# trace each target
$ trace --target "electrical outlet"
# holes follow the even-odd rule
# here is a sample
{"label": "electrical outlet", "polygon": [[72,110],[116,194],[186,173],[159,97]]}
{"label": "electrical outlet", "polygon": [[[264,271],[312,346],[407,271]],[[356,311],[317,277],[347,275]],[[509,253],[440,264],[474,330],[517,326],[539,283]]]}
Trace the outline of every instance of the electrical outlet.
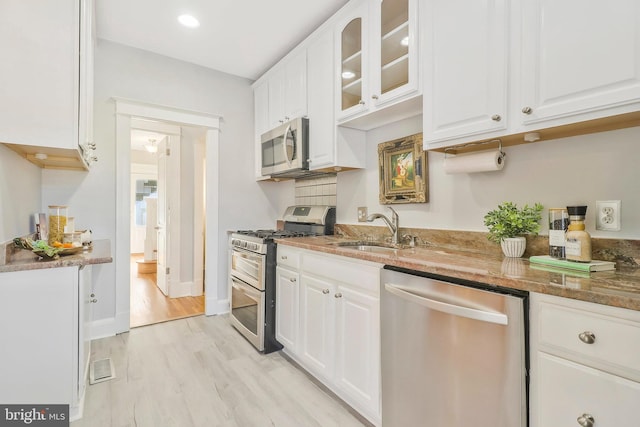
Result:
{"label": "electrical outlet", "polygon": [[612,200],[608,201],[596,201],[596,230],[616,231],[620,231],[620,200]]}
{"label": "electrical outlet", "polygon": [[368,211],[367,207],[358,207],[358,211],[357,209],[358,215],[358,221],[361,222],[366,222],[368,214]]}

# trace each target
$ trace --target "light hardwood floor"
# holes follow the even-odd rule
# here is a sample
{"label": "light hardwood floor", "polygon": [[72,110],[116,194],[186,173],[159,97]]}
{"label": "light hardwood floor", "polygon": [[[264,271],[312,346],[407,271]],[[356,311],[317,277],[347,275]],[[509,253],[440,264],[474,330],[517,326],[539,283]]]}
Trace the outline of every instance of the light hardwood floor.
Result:
{"label": "light hardwood floor", "polygon": [[146,325],[203,314],[204,312],[204,296],[191,297],[171,298],[166,297],[156,285],[156,273],[138,273],[136,260],[144,258],[143,254],[132,254],[131,260],[130,311],[130,328]]}
{"label": "light hardwood floor", "polygon": [[91,361],[110,357],[114,363],[116,378],[88,386],[85,401],[84,415],[82,419],[71,423],[71,427],[251,427],[297,427],[370,426],[332,394],[278,352],[265,355],[259,353],[229,324],[227,315],[209,317],[199,316],[138,328],[128,333],[93,341]]}

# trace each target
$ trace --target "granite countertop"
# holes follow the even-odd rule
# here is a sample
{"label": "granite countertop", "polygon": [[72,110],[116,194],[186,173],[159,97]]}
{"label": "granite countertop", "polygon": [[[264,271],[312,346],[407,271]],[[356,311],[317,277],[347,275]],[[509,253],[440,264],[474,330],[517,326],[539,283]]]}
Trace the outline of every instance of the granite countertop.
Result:
{"label": "granite countertop", "polygon": [[318,236],[280,239],[275,239],[278,244],[365,260],[408,269],[478,282],[491,285],[558,296],[640,311],[640,270],[631,268],[619,268],[615,271],[611,271],[588,273],[541,270],[537,265],[531,266],[528,259],[505,257],[432,246],[418,246],[413,248],[399,249],[390,253],[365,252],[338,246],[337,242],[354,241],[355,239],[336,236]]}
{"label": "granite countertop", "polygon": [[91,248],[78,254],[61,256],[57,259],[51,260],[41,258],[29,250],[15,249],[8,247],[6,255],[0,264],[0,273],[5,272],[32,270],[63,267],[88,265],[93,264],[111,263],[112,261],[110,240],[94,240]]}

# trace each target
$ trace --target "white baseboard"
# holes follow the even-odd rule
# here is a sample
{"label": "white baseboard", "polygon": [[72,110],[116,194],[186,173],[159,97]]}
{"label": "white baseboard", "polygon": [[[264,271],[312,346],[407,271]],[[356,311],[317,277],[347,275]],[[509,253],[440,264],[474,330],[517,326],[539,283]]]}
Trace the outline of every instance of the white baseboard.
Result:
{"label": "white baseboard", "polygon": [[115,318],[109,318],[105,319],[96,320],[92,321],[90,327],[91,335],[91,339],[93,340],[112,336],[116,335],[116,322]]}
{"label": "white baseboard", "polygon": [[230,303],[229,299],[218,300],[213,297],[211,298],[205,298],[205,315],[209,316],[214,315],[224,314],[230,312]]}
{"label": "white baseboard", "polygon": [[192,295],[191,291],[193,286],[193,281],[185,282],[174,283],[170,284],[169,293],[169,298],[176,298],[190,296]]}
{"label": "white baseboard", "polygon": [[203,293],[204,286],[204,282],[202,278],[193,282],[192,283],[190,296],[201,296]]}

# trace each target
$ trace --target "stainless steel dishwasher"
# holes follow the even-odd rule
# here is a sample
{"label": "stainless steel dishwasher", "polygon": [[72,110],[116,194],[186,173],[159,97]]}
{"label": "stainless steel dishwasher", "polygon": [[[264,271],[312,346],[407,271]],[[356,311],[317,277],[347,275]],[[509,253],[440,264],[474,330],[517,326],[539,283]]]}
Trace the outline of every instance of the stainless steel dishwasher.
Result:
{"label": "stainless steel dishwasher", "polygon": [[381,288],[382,404],[382,426],[387,427],[527,427],[527,323],[528,301],[526,292],[499,289],[486,285],[386,266],[382,273]]}

